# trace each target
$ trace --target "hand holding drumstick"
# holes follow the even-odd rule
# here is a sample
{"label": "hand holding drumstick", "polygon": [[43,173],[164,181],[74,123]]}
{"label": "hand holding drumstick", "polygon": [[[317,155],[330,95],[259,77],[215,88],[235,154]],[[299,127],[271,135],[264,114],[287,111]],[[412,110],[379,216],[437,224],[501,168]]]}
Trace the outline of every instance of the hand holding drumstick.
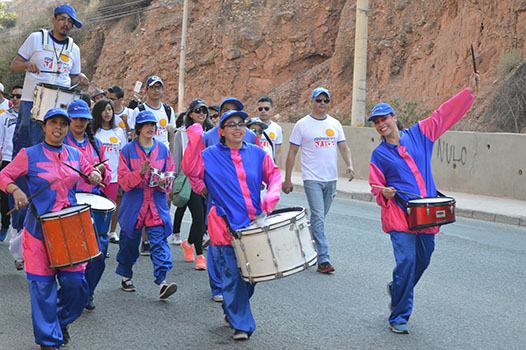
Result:
{"label": "hand holding drumstick", "polygon": [[398,190],[393,187],[387,187],[376,185],[371,185],[372,187],[382,189],[382,194],[386,199],[390,199],[394,197],[396,193],[397,192],[401,193],[406,194],[420,198],[424,198],[423,196],[416,194],[399,190]]}

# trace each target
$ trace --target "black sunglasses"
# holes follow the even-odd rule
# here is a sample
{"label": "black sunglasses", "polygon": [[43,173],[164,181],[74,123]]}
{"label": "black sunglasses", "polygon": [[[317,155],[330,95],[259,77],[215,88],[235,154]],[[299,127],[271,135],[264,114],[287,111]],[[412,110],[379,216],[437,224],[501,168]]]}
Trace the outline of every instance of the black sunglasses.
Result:
{"label": "black sunglasses", "polygon": [[13,94],[12,93],[11,98],[15,98],[19,99],[23,96],[20,94]]}
{"label": "black sunglasses", "polygon": [[267,111],[271,110],[270,109],[270,107],[266,106],[264,107],[258,107],[258,111],[260,111],[260,112],[264,110]]}
{"label": "black sunglasses", "polygon": [[217,114],[212,114],[214,115],[210,115],[210,119],[214,119],[219,118],[219,115]]}
{"label": "black sunglasses", "polygon": [[330,101],[330,99],[326,98],[327,99],[317,98],[314,100],[318,103],[321,103],[322,101],[326,104],[328,104]]}
{"label": "black sunglasses", "polygon": [[203,108],[195,109],[191,112],[193,113],[198,114],[207,114],[208,110],[205,107],[201,107]]}
{"label": "black sunglasses", "polygon": [[249,129],[256,134],[262,135],[264,131],[260,129],[261,130],[255,129]]}

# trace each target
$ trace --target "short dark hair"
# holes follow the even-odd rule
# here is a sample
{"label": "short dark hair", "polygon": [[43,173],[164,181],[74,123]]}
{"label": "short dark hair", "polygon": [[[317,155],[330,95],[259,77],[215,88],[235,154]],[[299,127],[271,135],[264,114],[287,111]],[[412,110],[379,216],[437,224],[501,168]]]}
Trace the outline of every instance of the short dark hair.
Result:
{"label": "short dark hair", "polygon": [[147,122],[145,123],[136,123],[134,129],[136,135],[139,136],[140,136],[141,129],[142,129],[144,125],[150,123],[155,124],[155,131],[157,131],[157,123],[151,122]]}
{"label": "short dark hair", "polygon": [[270,97],[265,95],[266,96],[262,96],[257,102],[257,103],[266,102],[270,103],[270,104],[273,108],[273,101]]}
{"label": "short dark hair", "polygon": [[81,92],[81,96],[80,94],[81,99],[85,101],[85,102],[89,105],[87,106],[91,108],[91,104],[92,102],[89,94],[85,92]]}
{"label": "short dark hair", "polygon": [[124,97],[124,90],[119,86],[115,86],[108,88],[108,90],[109,93],[113,93],[115,94],[118,99],[119,97],[119,99]]}
{"label": "short dark hair", "polygon": [[16,89],[23,89],[23,86],[18,84],[12,87],[12,91]]}

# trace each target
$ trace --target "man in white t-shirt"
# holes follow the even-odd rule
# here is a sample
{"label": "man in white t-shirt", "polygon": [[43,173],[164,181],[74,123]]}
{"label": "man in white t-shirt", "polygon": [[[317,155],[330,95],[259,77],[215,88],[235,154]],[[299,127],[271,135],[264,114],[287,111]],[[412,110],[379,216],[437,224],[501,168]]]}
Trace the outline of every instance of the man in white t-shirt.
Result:
{"label": "man in white t-shirt", "polygon": [[0,85],[0,114],[4,113],[6,111],[10,108],[10,101],[4,97],[4,86],[1,82]]}
{"label": "man in white t-shirt", "polygon": [[116,124],[124,131],[127,136],[128,140],[131,140],[131,129],[128,123],[128,118],[132,115],[133,111],[123,105],[124,95],[124,90],[119,86],[114,86],[109,88],[108,87],[108,92],[107,97],[113,101],[114,108],[115,120]]}
{"label": "man in white t-shirt", "polygon": [[329,91],[322,87],[314,89],[311,99],[312,112],[298,121],[294,127],[289,141],[290,145],[286,161],[286,171],[285,180],[282,187],[283,192],[288,194],[294,189],[291,180],[292,171],[297,153],[301,146],[301,156],[302,174],[305,192],[311,213],[310,220],[312,233],[315,240],[319,258],[317,271],[323,273],[331,273],[336,269],[331,265],[324,225],[325,216],[328,212],[333,199],[336,194],[336,185],[338,177],[337,166],[337,150],[339,150],[347,166],[346,171],[350,182],[354,177],[354,172],[352,164],[350,149],[347,145],[343,129],[339,121],[327,114],[330,101]]}
{"label": "man in white t-shirt", "polygon": [[[274,107],[273,102],[271,98],[267,96],[262,96],[258,101],[258,111],[259,119],[267,125],[266,133],[271,140],[273,144],[274,153],[274,157],[275,164],[279,167],[281,167],[281,147],[283,140],[283,135],[282,128],[276,122],[272,121],[272,117],[274,113]],[[262,141],[260,138],[263,147],[270,146],[268,141]]]}
{"label": "man in white t-shirt", "polygon": [[146,88],[147,102],[144,103],[135,108],[129,121],[128,122],[131,128],[134,129],[136,117],[140,111],[147,110],[152,112],[158,120],[157,129],[156,133],[154,137],[157,141],[164,143],[171,150],[172,134],[167,131],[175,128],[175,121],[177,117],[172,107],[165,103],[161,102],[164,91],[164,85],[162,79],[157,76],[152,76],[147,79]]}
{"label": "man in white t-shirt", "polygon": [[[78,47],[68,35],[73,26],[80,28],[83,24],[77,19],[75,9],[69,5],[60,5],[54,9],[54,16],[51,21],[53,26],[51,31],[43,30],[30,34],[18,51],[17,56],[13,59],[10,69],[15,72],[26,72],[24,82],[19,114],[13,137],[13,159],[22,148],[33,146],[43,141],[43,134],[40,123],[31,120],[31,110],[33,106],[33,97],[35,88],[38,83],[54,84],[68,88],[75,84],[88,85],[89,81],[85,75],[81,73],[80,51]],[[13,229],[22,230],[27,207],[14,212],[12,216],[12,223]],[[29,193],[24,177],[17,179],[17,184],[25,193]]]}

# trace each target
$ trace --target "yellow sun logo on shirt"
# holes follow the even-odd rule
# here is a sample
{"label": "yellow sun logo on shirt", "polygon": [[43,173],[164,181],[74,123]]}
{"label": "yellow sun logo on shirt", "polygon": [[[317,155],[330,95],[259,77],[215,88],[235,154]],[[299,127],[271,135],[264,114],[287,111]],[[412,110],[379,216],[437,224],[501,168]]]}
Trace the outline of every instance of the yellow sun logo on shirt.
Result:
{"label": "yellow sun logo on shirt", "polygon": [[124,121],[120,121],[119,123],[119,127],[123,129],[125,128],[125,124]]}
{"label": "yellow sun logo on shirt", "polygon": [[326,130],[326,135],[330,137],[333,137],[335,134],[335,132],[331,129],[330,128]]}
{"label": "yellow sun logo on shirt", "polygon": [[166,119],[161,119],[160,121],[160,125],[163,127],[164,127],[168,124],[167,123]]}
{"label": "yellow sun logo on shirt", "polygon": [[270,132],[268,136],[269,136],[270,139],[274,140],[276,136],[274,132]]}
{"label": "yellow sun logo on shirt", "polygon": [[69,56],[65,55],[66,54],[61,54],[60,59],[64,62],[69,62]]}
{"label": "yellow sun logo on shirt", "polygon": [[5,109],[0,109],[0,114],[5,113]]}
{"label": "yellow sun logo on shirt", "polygon": [[118,143],[118,141],[117,137],[110,137],[110,142],[114,143]]}

